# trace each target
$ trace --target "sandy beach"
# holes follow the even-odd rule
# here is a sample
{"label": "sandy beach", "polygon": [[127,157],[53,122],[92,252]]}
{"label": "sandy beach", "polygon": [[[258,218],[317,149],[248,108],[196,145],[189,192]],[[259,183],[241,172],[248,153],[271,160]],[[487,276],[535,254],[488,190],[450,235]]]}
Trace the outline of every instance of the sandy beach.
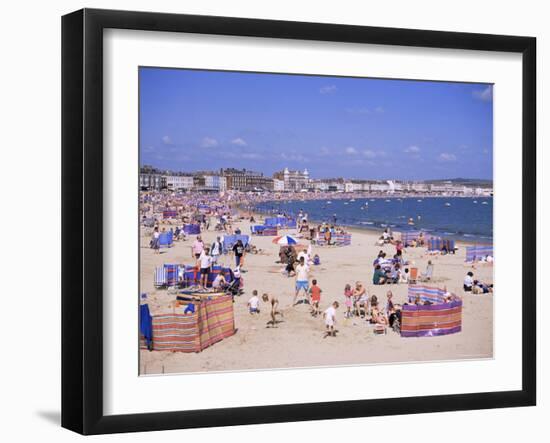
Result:
{"label": "sandy beach", "polygon": [[[324,323],[322,318],[314,318],[309,313],[309,305],[302,304],[292,307],[296,279],[287,277],[281,272],[283,265],[277,263],[279,246],[272,244],[273,237],[252,237],[252,241],[260,253],[246,255],[243,275],[245,294],[235,298],[234,309],[236,334],[217,343],[199,353],[140,351],[140,375],[152,374],[310,367],[405,362],[493,358],[493,294],[479,295],[465,294],[461,286],[465,275],[470,269],[480,281],[493,283],[493,266],[489,264],[465,264],[465,244],[459,242],[457,253],[441,256],[428,255],[426,248],[406,248],[403,257],[422,271],[430,259],[434,264],[434,277],[431,285],[441,287],[446,286],[448,291],[463,297],[463,312],[462,331],[456,334],[438,337],[404,338],[388,329],[387,335],[374,335],[372,327],[359,318],[344,319],[344,286],[359,280],[364,283],[369,294],[376,294],[384,303],[386,291],[391,289],[396,303],[404,303],[407,297],[407,284],[399,284],[376,286],[372,284],[372,262],[381,248],[392,256],[396,248],[391,244],[380,246],[375,244],[380,233],[355,228],[352,232],[352,245],[343,247],[313,247],[313,254],[320,254],[321,265],[311,267],[310,277],[317,279],[322,290],[321,309],[325,309],[335,300],[340,303],[336,318],[337,336],[324,338]],[[169,312],[175,296],[162,289],[155,289],[153,282],[154,268],[164,263],[194,264],[191,254],[193,235],[156,255],[148,246],[149,239],[142,227],[140,274],[140,291],[148,294],[148,301],[152,314]],[[260,304],[260,315],[250,315],[246,305],[253,289],[278,296],[285,319],[277,328],[268,328],[269,312],[267,304]],[[212,230],[201,233],[204,242],[209,245],[219,233]],[[246,234],[250,232],[250,224],[247,220],[234,223]],[[222,265],[232,266],[234,261],[232,254],[220,259]],[[295,234],[294,229],[282,233]]]}

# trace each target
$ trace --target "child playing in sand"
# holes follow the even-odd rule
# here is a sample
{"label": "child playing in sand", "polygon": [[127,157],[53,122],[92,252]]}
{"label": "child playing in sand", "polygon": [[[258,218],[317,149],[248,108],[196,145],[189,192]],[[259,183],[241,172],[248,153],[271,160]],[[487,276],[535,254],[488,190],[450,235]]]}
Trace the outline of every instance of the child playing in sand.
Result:
{"label": "child playing in sand", "polygon": [[260,313],[259,306],[259,301],[258,292],[257,290],[253,290],[252,296],[249,300],[247,305],[249,309],[249,313],[252,314],[258,314]]}
{"label": "child playing in sand", "polygon": [[335,300],[332,305],[324,311],[323,315],[325,322],[326,328],[326,332],[324,338],[328,336],[336,337],[336,332],[334,327],[336,320],[335,316],[336,314],[336,310],[339,306],[339,303]]}
{"label": "child playing in sand", "polygon": [[351,318],[352,316],[353,294],[353,292],[350,284],[346,284],[345,287],[344,293],[346,310],[345,317],[347,318]]}
{"label": "child playing in sand", "polygon": [[270,303],[271,307],[270,315],[271,319],[271,320],[267,322],[268,328],[270,325],[275,328],[278,327],[277,324],[276,316],[279,315],[283,318],[283,314],[282,312],[278,310],[279,301],[278,300],[275,296],[269,297],[267,293],[262,294],[262,301],[266,303]]}
{"label": "child playing in sand", "polygon": [[309,290],[309,292],[311,299],[311,312],[310,310],[311,315],[315,317],[319,315],[320,311],[319,310],[319,304],[320,302],[322,289],[317,285],[317,281],[318,280],[314,279],[312,281],[312,285]]}

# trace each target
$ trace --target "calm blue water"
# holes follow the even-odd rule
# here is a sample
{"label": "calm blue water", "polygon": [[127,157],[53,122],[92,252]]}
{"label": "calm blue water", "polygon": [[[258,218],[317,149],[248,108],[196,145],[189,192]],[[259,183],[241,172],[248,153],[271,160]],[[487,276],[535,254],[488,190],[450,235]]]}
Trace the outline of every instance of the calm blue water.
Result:
{"label": "calm blue water", "polygon": [[[493,198],[435,198],[381,198],[371,199],[359,198],[352,202],[348,199],[342,200],[321,200],[278,202],[264,202],[255,206],[261,212],[282,212],[296,216],[302,210],[308,214],[310,220],[318,222],[326,221],[332,223],[335,214],[338,224],[373,229],[382,229],[389,226],[394,230],[421,229],[425,231],[459,239],[477,239],[487,241],[491,240],[493,235]],[[407,225],[410,217],[414,220],[414,226]]]}

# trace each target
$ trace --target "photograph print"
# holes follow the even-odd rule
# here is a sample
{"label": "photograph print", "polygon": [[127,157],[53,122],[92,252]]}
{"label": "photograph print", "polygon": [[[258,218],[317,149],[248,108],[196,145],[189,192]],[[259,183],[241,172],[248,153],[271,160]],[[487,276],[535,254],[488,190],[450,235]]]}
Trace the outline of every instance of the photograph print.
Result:
{"label": "photograph print", "polygon": [[139,374],[150,375],[308,368],[493,358],[493,84],[439,81],[139,67],[139,280]]}

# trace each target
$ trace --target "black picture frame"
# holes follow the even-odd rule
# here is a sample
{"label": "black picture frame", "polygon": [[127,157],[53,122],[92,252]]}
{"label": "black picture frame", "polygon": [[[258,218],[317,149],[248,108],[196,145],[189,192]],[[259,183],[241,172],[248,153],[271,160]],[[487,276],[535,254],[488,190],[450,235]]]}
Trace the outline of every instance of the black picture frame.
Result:
{"label": "black picture frame", "polygon": [[[97,434],[312,420],[525,406],[536,405],[536,239],[536,75],[536,38],[526,37],[431,31],[207,16],[83,9],[64,16],[62,20],[62,426],[82,434]],[[103,279],[103,146],[103,31],[109,28],[320,41],[509,52],[522,54],[523,76],[522,120],[523,196],[522,216],[523,226],[523,275],[521,300],[522,308],[522,389],[516,391],[476,393],[299,404],[290,404],[106,416],[103,411],[103,295],[102,291]]]}

